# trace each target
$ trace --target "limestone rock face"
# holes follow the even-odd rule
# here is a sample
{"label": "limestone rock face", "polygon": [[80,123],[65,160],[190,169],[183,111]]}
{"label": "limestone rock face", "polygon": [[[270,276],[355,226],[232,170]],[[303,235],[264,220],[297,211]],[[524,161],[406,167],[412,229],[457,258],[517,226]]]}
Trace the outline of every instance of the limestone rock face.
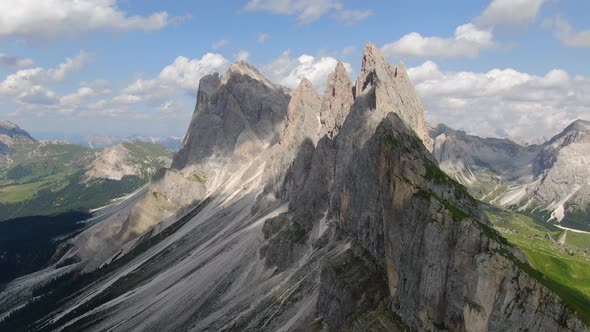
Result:
{"label": "limestone rock face", "polygon": [[361,72],[353,87],[340,63],[330,77],[326,94],[320,98],[309,81],[303,80],[291,96],[259,74],[253,67],[239,61],[222,76],[210,75],[201,80],[196,110],[181,150],[175,156],[172,169],[158,175],[144,199],[130,209],[128,220],[112,227],[128,237],[122,249],[110,257],[103,276],[87,285],[59,311],[40,320],[44,327],[97,330],[286,331],[398,330],[443,331],[582,331],[586,328],[561,299],[528,274],[524,256],[495,232],[475,199],[463,187],[440,170],[430,148],[420,103],[402,65],[390,66],[375,45],[365,47]]}
{"label": "limestone rock face", "polygon": [[289,96],[281,86],[275,85],[262,76],[255,68],[242,61],[231,65],[228,71],[221,77],[215,74],[204,77],[199,85],[197,106],[182,147],[175,157],[172,168],[182,169],[192,165],[201,163],[212,157],[227,157],[235,154],[243,158],[251,158],[264,147],[269,145],[272,139],[280,133],[282,122],[285,118]]}
{"label": "limestone rock face", "polygon": [[322,127],[324,131],[321,136],[325,134],[332,138],[336,135],[344,122],[353,103],[354,98],[353,93],[353,86],[351,81],[342,62],[338,62],[335,72],[329,75],[328,82],[322,101],[320,113]]}
{"label": "limestone rock face", "polygon": [[409,126],[415,130],[419,137],[429,149],[431,145],[431,140],[426,129],[423,108],[412,84],[409,78],[404,64],[400,63],[395,67],[385,61],[384,57],[380,50],[374,45],[369,43],[365,46],[360,74],[356,81],[355,86],[356,97],[367,93],[373,95],[374,103],[370,105],[381,117],[390,112],[397,113]]}
{"label": "limestone rock face", "polygon": [[504,139],[484,139],[453,130],[443,125],[431,130],[431,134],[434,140],[433,154],[439,162],[442,169],[469,188],[474,195],[489,202],[526,211],[536,210],[546,220],[561,222],[571,227],[590,230],[586,217],[590,214],[590,171],[588,167],[590,148],[590,126],[588,121],[578,120],[571,124],[562,132],[547,142],[540,145],[523,146]]}

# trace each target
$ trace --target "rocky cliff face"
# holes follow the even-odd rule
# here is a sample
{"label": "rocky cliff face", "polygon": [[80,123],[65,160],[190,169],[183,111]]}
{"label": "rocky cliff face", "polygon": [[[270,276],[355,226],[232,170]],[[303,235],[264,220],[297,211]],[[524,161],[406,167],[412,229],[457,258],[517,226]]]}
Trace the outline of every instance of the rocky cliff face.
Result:
{"label": "rocky cliff face", "polygon": [[469,188],[471,192],[479,198],[500,205],[534,213],[545,219],[563,223],[574,228],[590,229],[587,219],[590,209],[590,174],[587,166],[590,146],[590,126],[588,121],[578,120],[571,124],[561,133],[542,145],[522,146],[507,140],[495,139],[484,139],[466,134],[441,125],[431,130],[431,134],[434,140],[433,154],[440,163],[442,169]]}
{"label": "rocky cliff face", "polygon": [[[566,304],[538,280],[519,251],[508,245],[492,228],[478,204],[465,189],[440,170],[430,151],[421,106],[402,65],[391,66],[373,44],[365,48],[360,76],[352,85],[340,63],[330,77],[325,95],[319,97],[309,81],[303,80],[291,95],[267,80],[246,63],[236,63],[224,76],[212,75],[201,80],[196,110],[182,148],[174,158],[173,169],[160,174],[143,201],[134,207],[126,219],[108,220],[80,235],[72,244],[81,268],[97,250],[87,245],[88,233],[104,258],[104,242],[109,241],[111,254],[103,268],[86,276],[74,298],[63,301],[60,309],[39,320],[36,325],[48,330],[64,328],[93,330],[292,331],[443,330],[460,331],[581,331],[586,328]],[[146,208],[167,210],[158,217]]]}

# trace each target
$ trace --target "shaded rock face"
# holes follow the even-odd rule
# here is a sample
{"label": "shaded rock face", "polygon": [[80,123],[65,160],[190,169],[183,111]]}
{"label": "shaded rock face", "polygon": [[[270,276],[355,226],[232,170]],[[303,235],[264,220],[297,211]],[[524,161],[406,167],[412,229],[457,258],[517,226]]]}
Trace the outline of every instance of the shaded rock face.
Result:
{"label": "shaded rock face", "polygon": [[590,224],[584,221],[590,213],[590,171],[587,166],[589,161],[588,156],[590,152],[590,127],[588,121],[578,120],[571,124],[561,133],[542,145],[522,146],[504,139],[484,139],[466,134],[441,125],[430,131],[434,141],[433,154],[439,162],[442,169],[469,188],[474,195],[489,202],[526,211],[533,211],[546,220],[553,220],[575,228],[590,229]]}
{"label": "shaded rock face", "polygon": [[[117,227],[134,230],[122,250],[109,260],[113,270],[84,288],[58,312],[40,320],[50,327],[95,330],[290,331],[444,330],[459,331],[583,331],[583,325],[558,297],[527,273],[523,255],[504,241],[492,228],[478,204],[463,187],[443,173],[430,153],[421,106],[402,65],[390,66],[373,44],[365,48],[362,70],[353,87],[339,64],[328,84],[327,93],[320,98],[306,79],[290,96],[243,62],[235,65],[224,76],[210,75],[201,81],[196,109],[182,149],[175,157],[172,169],[157,176],[148,195],[165,198],[169,204],[140,201],[129,214],[151,205],[181,211],[155,224],[136,222],[142,213]],[[197,207],[186,208],[192,198]],[[196,184],[186,185],[193,174]]]}
{"label": "shaded rock face", "polygon": [[279,134],[281,125],[285,118],[290,97],[282,87],[273,84],[261,76],[256,69],[243,62],[237,62],[231,66],[227,73],[221,77],[217,74],[209,75],[203,78],[199,86],[197,107],[181,149],[174,159],[173,168],[180,169],[203,161],[212,156],[225,156],[239,155],[245,158],[252,158],[264,146],[268,146],[272,140]]}

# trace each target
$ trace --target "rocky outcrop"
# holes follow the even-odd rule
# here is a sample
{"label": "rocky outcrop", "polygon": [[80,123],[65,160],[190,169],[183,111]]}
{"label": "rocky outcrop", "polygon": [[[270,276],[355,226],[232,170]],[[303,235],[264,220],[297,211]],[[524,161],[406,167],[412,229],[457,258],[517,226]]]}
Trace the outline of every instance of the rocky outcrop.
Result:
{"label": "rocky outcrop", "polygon": [[103,178],[117,180],[121,180],[126,175],[138,175],[137,165],[134,165],[127,162],[130,152],[122,145],[117,145],[104,149],[99,155],[95,161],[93,161],[86,173],[86,178],[89,180],[99,178]]}
{"label": "rocky outcrop", "polygon": [[[495,232],[475,199],[463,187],[441,171],[429,150],[422,109],[402,64],[391,67],[373,44],[365,48],[361,72],[353,87],[339,64],[331,76],[326,95],[320,98],[306,79],[290,96],[243,62],[235,63],[226,74],[207,76],[201,82],[196,110],[182,149],[174,158],[173,169],[159,174],[149,192],[181,206],[194,197],[196,206],[163,221],[136,223],[142,217],[131,218],[121,227],[145,232],[129,241],[90,285],[82,284],[78,294],[58,312],[38,321],[47,329],[132,330],[257,331],[340,330],[515,331],[581,331],[586,329],[572,310],[543,284],[543,280],[526,264],[523,255]],[[189,174],[196,174],[194,186],[183,186]]]}
{"label": "rocky outcrop", "polygon": [[141,148],[147,146],[152,149],[157,146],[150,143],[124,143],[105,148],[96,155],[96,159],[88,166],[84,176],[84,181],[91,181],[97,179],[103,179],[120,180],[125,176],[136,176],[144,178],[151,178],[159,168],[169,167],[172,161],[170,157],[171,152],[163,149],[157,149],[156,152],[146,153],[139,153],[133,150],[135,148]]}

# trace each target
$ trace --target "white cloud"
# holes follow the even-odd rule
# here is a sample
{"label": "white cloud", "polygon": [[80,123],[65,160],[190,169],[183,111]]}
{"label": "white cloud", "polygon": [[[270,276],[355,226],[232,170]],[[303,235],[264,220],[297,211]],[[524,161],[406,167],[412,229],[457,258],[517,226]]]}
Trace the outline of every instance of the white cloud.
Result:
{"label": "white cloud", "polygon": [[571,47],[590,47],[590,30],[578,30],[571,26],[569,22],[562,18],[558,17],[546,21],[545,24],[554,28],[556,37],[564,44]]}
{"label": "white cloud", "polygon": [[573,76],[563,70],[555,69],[542,76],[537,76],[510,69],[495,69],[485,73],[467,72],[442,72],[435,63],[429,61],[408,71],[424,104],[428,121],[432,123],[444,123],[453,127],[483,136],[495,136],[504,131],[512,137],[524,137],[532,139],[552,136],[559,132],[572,121],[579,118],[588,118],[590,111],[589,94],[590,96],[590,78]]}
{"label": "white cloud", "polygon": [[271,39],[271,35],[267,33],[259,33],[257,39],[259,43],[263,43]]}
{"label": "white cloud", "polygon": [[[115,117],[123,116],[148,118],[158,113],[175,117],[175,113],[183,110],[190,111],[179,99],[186,99],[194,102],[199,81],[203,76],[216,72],[222,72],[227,68],[229,61],[220,54],[208,53],[196,59],[189,59],[183,56],[178,56],[171,64],[164,67],[156,77],[149,79],[137,79],[111,97],[105,98],[91,102],[87,102],[80,113],[81,116],[90,117],[98,117],[102,116]],[[95,82],[94,86],[102,86]]]}
{"label": "white cloud", "polygon": [[236,60],[238,60],[247,61],[251,54],[248,51],[244,50],[239,50],[235,55]]}
{"label": "white cloud", "polygon": [[537,16],[542,6],[547,0],[493,0],[484,11],[476,20],[477,23],[486,26],[491,26],[503,24],[508,25],[524,25],[532,22]]}
{"label": "white cloud", "polygon": [[158,109],[161,112],[171,115],[175,115],[186,109],[186,106],[181,102],[173,100],[168,100],[159,106]]}
{"label": "white cloud", "polygon": [[80,106],[90,98],[96,96],[98,93],[89,87],[80,87],[76,92],[69,94],[63,96],[58,99],[63,108],[72,109]]}
{"label": "white cloud", "polygon": [[492,31],[480,29],[473,24],[469,23],[460,26],[456,28],[454,36],[450,38],[432,37],[424,37],[417,32],[413,32],[404,36],[397,41],[385,45],[381,48],[386,56],[411,57],[422,57],[435,56],[448,57],[475,56],[483,49],[489,48],[494,46]]}
{"label": "white cloud", "polygon": [[0,36],[8,36],[42,38],[50,38],[75,35],[84,32],[99,30],[158,30],[187,18],[185,17],[170,17],[167,12],[159,12],[146,16],[129,15],[118,8],[115,0],[46,0],[42,1],[36,0],[21,0],[17,1],[0,1]]}
{"label": "white cloud", "polygon": [[390,56],[412,57],[414,58],[435,56],[440,57],[461,57],[465,56],[472,57],[478,55],[480,51],[491,48],[495,46],[492,30],[496,25],[524,25],[531,22],[537,17],[542,6],[547,0],[492,0],[481,15],[470,22],[457,27],[453,37],[422,36],[419,32],[413,32],[405,35],[400,39],[394,42],[386,44],[382,48],[385,55]]}
{"label": "white cloud", "polygon": [[199,59],[189,59],[183,56],[177,57],[173,63],[162,69],[158,76],[152,79],[138,79],[122,90],[121,94],[116,101],[137,102],[152,99],[161,99],[180,94],[184,94],[195,95],[199,80],[205,75],[215,72],[223,71],[228,66],[228,60],[219,54],[211,53],[207,53]]}
{"label": "white cloud", "polygon": [[229,40],[225,39],[221,39],[212,44],[212,49],[216,50],[220,48],[229,44],[230,43]]}
{"label": "white cloud", "polygon": [[[316,57],[304,54],[296,58],[291,58],[289,51],[285,51],[280,56],[273,60],[268,64],[262,67],[262,72],[272,81],[290,88],[296,88],[300,81],[304,78],[310,80],[319,93],[323,93],[325,89],[328,75],[334,71],[338,61],[332,57]],[[345,63],[344,66],[350,74],[352,70],[351,64]]]}
{"label": "white cloud", "polygon": [[63,80],[70,72],[80,68],[89,61],[90,55],[82,51],[75,58],[67,58],[65,62],[59,65],[55,68],[48,69],[39,67],[18,70],[16,73],[9,75],[0,83],[0,96],[11,96],[21,103],[49,105],[58,103],[58,99],[55,93],[49,88],[44,85],[47,83]]}
{"label": "white cloud", "polygon": [[1,53],[0,54],[0,66],[2,66],[12,68],[22,68],[29,67],[33,65],[33,63],[32,59],[26,58],[22,58],[5,54]]}
{"label": "white cloud", "polygon": [[63,80],[66,74],[72,71],[76,70],[80,68],[91,60],[92,56],[82,50],[76,57],[72,58],[67,58],[65,62],[59,65],[56,69],[52,69],[47,72],[54,80]]}
{"label": "white cloud", "polygon": [[347,24],[355,23],[364,20],[374,13],[369,10],[356,10],[347,8],[338,0],[282,0],[278,1],[274,0],[251,0],[246,4],[245,9],[249,11],[266,11],[274,14],[289,15],[294,15],[299,23],[306,24],[316,21],[323,15],[334,14],[337,19]]}

